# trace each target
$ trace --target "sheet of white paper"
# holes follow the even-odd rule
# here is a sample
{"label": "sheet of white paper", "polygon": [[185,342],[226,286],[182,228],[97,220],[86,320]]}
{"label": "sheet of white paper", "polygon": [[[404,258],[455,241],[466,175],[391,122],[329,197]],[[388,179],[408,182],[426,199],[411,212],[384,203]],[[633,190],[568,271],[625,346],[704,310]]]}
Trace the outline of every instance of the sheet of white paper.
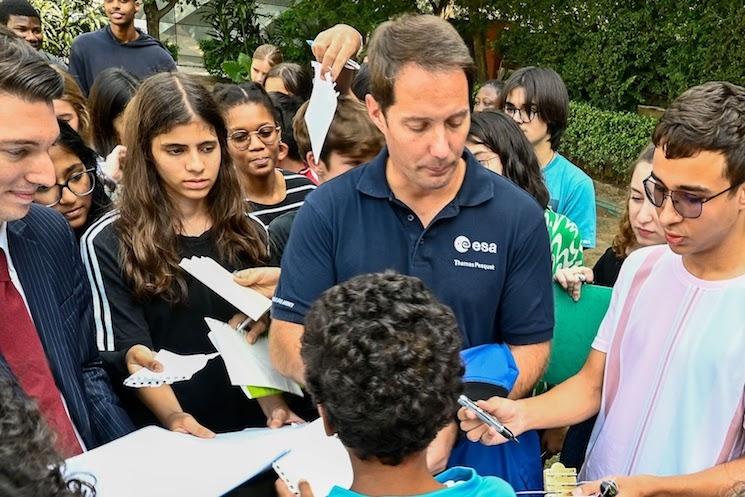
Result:
{"label": "sheet of white paper", "polygon": [[256,321],[271,308],[271,300],[251,289],[240,285],[233,280],[233,275],[210,257],[193,257],[189,259],[184,258],[180,262],[180,266],[239,310]]}
{"label": "sheet of white paper", "polygon": [[311,144],[311,148],[316,161],[320,160],[322,149],[336,110],[338,93],[335,89],[335,84],[330,78],[324,79],[320,73],[321,65],[317,62],[313,60],[312,64],[314,71],[313,89],[304,118],[306,123]]}
{"label": "sheet of white paper", "polygon": [[181,355],[162,349],[157,353],[155,357],[163,366],[163,371],[159,372],[154,372],[144,368],[129,376],[124,382],[125,386],[138,388],[147,387],[155,387],[180,381],[189,380],[197,372],[203,369],[209,360],[217,356],[219,353],[207,354]]}
{"label": "sheet of white paper", "polygon": [[238,386],[250,385],[277,389],[303,396],[301,388],[297,383],[283,376],[273,368],[269,356],[268,341],[266,337],[260,338],[254,345],[249,344],[243,335],[226,323],[210,318],[204,318],[211,331],[208,336],[215,347],[220,353],[225,364],[232,384]]}
{"label": "sheet of white paper", "polygon": [[[293,428],[277,430],[260,429],[224,434],[212,439],[203,439],[150,426],[93,450],[67,460],[65,471],[67,476],[89,474],[95,478],[97,497],[157,497],[170,496],[215,497],[225,493],[268,468],[273,461],[286,452],[292,438]],[[93,479],[83,477],[87,482]]]}
{"label": "sheet of white paper", "polygon": [[347,451],[337,437],[327,437],[321,419],[303,427],[301,433],[294,437],[290,448],[290,452],[275,461],[272,465],[276,472],[285,482],[292,491],[297,493],[298,484],[301,479],[308,481],[313,489],[315,495],[323,496],[328,495],[334,485],[347,489],[351,486],[353,478],[352,468]]}

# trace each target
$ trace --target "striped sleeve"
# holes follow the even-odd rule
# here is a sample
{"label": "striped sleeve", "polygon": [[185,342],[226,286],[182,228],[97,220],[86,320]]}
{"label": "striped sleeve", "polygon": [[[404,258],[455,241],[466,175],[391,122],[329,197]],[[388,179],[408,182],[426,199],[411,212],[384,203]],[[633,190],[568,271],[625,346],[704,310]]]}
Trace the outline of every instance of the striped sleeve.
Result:
{"label": "striped sleeve", "polygon": [[316,189],[316,185],[302,174],[290,173],[283,171],[283,174],[286,186],[286,198],[281,202],[274,205],[264,205],[251,202],[253,209],[253,215],[262,221],[265,225],[269,225],[273,220],[284,213],[294,211],[298,209],[302,206],[307,195]]}
{"label": "striped sleeve", "polygon": [[[81,254],[92,291],[95,328],[96,328],[96,343],[99,350],[108,352],[126,350],[139,343],[152,349],[152,341],[142,306],[135,301],[130,288],[124,280],[118,252],[118,241],[113,224],[120,217],[116,211],[106,215],[89,227],[80,242]],[[110,354],[102,354],[105,359]]]}

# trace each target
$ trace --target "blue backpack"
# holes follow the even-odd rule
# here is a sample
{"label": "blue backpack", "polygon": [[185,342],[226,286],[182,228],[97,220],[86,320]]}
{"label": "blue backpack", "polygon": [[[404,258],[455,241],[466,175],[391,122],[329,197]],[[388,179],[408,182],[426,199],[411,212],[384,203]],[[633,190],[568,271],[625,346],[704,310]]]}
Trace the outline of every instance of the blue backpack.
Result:
{"label": "blue backpack", "polygon": [[[462,436],[452,450],[447,467],[462,466],[474,468],[479,475],[486,476],[490,475],[497,476],[505,480],[517,491],[543,489],[543,477],[540,442],[537,432],[529,431],[519,436],[520,444],[510,442],[495,446],[485,446],[478,442],[471,442]],[[465,365],[464,382],[485,384],[507,393],[512,389],[519,373],[517,366],[508,346],[504,344],[487,344],[463,350],[460,355]]]}

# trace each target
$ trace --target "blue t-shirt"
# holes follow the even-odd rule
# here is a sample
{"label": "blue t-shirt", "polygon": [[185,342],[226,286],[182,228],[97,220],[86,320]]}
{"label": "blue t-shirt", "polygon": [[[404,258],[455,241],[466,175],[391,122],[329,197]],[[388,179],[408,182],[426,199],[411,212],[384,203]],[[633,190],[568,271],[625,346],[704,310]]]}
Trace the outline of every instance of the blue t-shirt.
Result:
{"label": "blue t-shirt", "polygon": [[542,209],[532,197],[510,181],[480,165],[470,153],[463,154],[467,162],[464,181],[455,197],[425,229],[413,211],[394,196],[386,179],[387,149],[372,161],[322,185],[307,197],[296,218],[283,256],[281,277],[273,300],[272,315],[276,319],[302,324],[310,305],[327,289],[358,275],[392,270],[422,279],[440,301],[453,309],[463,337],[463,348],[495,342],[522,345],[544,342],[553,338],[553,301],[549,242]]}
{"label": "blue t-shirt", "polygon": [[555,156],[543,170],[544,179],[550,194],[550,206],[554,212],[565,215],[578,226],[582,239],[582,246],[586,248],[594,248],[596,243],[596,206],[594,185],[591,178],[579,168],[557,152]]}
{"label": "blue t-shirt", "polygon": [[[481,477],[472,468],[455,467],[442,472],[434,478],[446,487],[436,491],[418,495],[417,497],[515,497],[515,491],[502,479],[493,476]],[[367,497],[365,495],[335,486],[328,495],[328,497]]]}

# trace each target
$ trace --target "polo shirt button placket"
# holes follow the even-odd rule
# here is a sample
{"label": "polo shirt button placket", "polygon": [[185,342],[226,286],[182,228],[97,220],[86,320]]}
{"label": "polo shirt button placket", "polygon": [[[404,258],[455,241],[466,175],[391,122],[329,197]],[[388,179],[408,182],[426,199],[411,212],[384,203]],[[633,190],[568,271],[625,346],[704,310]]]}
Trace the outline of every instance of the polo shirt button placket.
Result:
{"label": "polo shirt button placket", "polygon": [[413,214],[409,214],[407,217],[407,219],[409,222],[413,222],[415,218]]}

